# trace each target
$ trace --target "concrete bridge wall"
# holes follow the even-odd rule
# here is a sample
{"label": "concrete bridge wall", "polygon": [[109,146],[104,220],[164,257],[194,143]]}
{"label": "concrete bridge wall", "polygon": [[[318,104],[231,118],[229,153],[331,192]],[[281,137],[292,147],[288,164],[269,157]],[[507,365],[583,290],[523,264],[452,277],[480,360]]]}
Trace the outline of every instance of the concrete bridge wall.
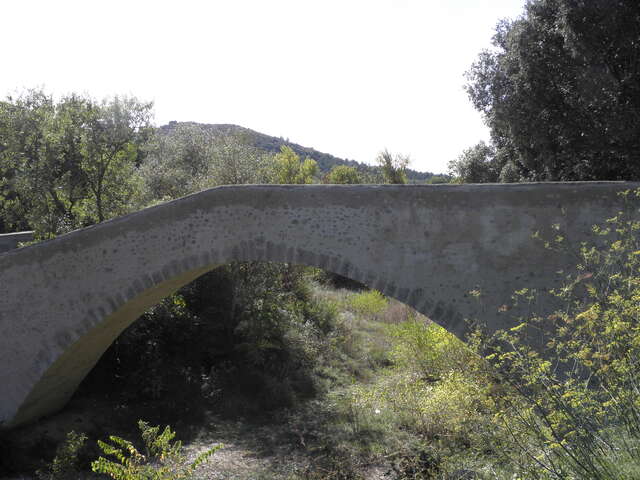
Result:
{"label": "concrete bridge wall", "polygon": [[[535,184],[434,186],[244,186],[216,188],[68,234],[46,242],[0,255],[0,420],[4,429],[39,418],[62,407],[111,342],[150,306],[207,271],[227,262],[254,260],[284,262],[316,266],[352,278],[412,306],[463,339],[467,329],[466,319],[475,318],[492,330],[508,326],[518,311],[500,312],[500,306],[509,304],[513,291],[522,287],[549,288],[557,284],[556,272],[573,264],[573,258],[545,250],[531,235],[536,231],[551,234],[550,224],[560,223],[573,243],[585,239],[593,223],[614,214],[619,207],[618,191],[639,186],[623,183],[572,183],[564,184]],[[472,289],[483,292],[479,300],[468,294]]]}
{"label": "concrete bridge wall", "polygon": [[34,238],[33,231],[26,231],[24,232],[8,233],[4,234],[0,234],[0,254],[18,247],[20,243],[25,242],[31,242]]}

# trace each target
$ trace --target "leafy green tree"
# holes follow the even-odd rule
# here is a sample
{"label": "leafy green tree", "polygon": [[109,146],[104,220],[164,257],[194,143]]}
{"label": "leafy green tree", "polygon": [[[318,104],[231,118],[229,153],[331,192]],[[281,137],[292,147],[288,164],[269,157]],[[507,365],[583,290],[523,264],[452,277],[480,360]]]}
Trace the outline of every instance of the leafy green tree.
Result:
{"label": "leafy green tree", "polygon": [[640,178],[640,71],[638,60],[640,52],[640,3],[634,0],[580,2],[575,0],[531,0],[526,3],[524,14],[514,21],[503,21],[497,27],[492,50],[483,51],[468,73],[467,91],[475,107],[483,114],[490,129],[496,150],[492,170],[500,175],[504,166],[509,162],[505,176],[528,180],[636,180]]}
{"label": "leafy green tree", "polygon": [[380,152],[376,158],[376,162],[382,171],[384,183],[395,184],[405,184],[409,182],[406,175],[406,170],[409,164],[409,157],[397,154],[393,156],[386,148],[384,151]]}
{"label": "leafy green tree", "polygon": [[188,123],[181,123],[167,131],[158,133],[149,143],[145,160],[139,171],[143,185],[142,206],[159,201],[169,200],[219,185],[259,183],[267,183],[271,174],[271,157],[253,146],[250,137],[235,133],[225,135],[217,134],[201,125]]}
{"label": "leafy green tree", "polygon": [[83,218],[82,202],[86,195],[86,191],[80,168],[80,138],[75,124],[85,108],[84,102],[76,97],[66,97],[57,106],[51,97],[40,91],[32,90],[15,99],[10,98],[0,104],[0,141],[2,145],[0,167],[2,177],[4,222],[10,227],[19,224],[36,228],[39,232],[56,233],[67,230],[71,225],[77,225]]}
{"label": "leafy green tree", "polygon": [[478,144],[466,150],[455,160],[450,161],[448,165],[449,171],[459,182],[468,183],[492,183],[500,180],[500,166],[497,165],[495,148],[483,142],[479,142]]}
{"label": "leafy green tree", "polygon": [[252,184],[263,183],[267,181],[270,169],[271,156],[254,146],[251,138],[245,134],[219,136],[211,151],[211,159],[210,178],[220,185]]}
{"label": "leafy green tree", "polygon": [[273,161],[273,183],[284,184],[308,184],[312,183],[314,178],[318,172],[318,167],[316,162],[312,158],[307,158],[302,162],[297,154],[289,147],[283,144],[279,153],[274,156]]}
{"label": "leafy green tree", "polygon": [[358,172],[354,167],[350,167],[345,165],[335,165],[327,175],[325,179],[325,183],[332,184],[358,184],[363,183]]}
{"label": "leafy green tree", "polygon": [[0,104],[0,194],[3,200],[0,211],[5,225],[10,228],[17,226],[34,228],[40,238],[52,236],[100,221],[129,210],[135,189],[135,169],[140,160],[140,147],[148,130],[151,105],[141,103],[134,99],[111,99],[98,103],[90,98],[72,94],[56,102],[52,97],[39,90],[31,90],[14,99],[10,97]]}
{"label": "leafy green tree", "polygon": [[145,160],[139,170],[143,185],[142,207],[155,202],[171,200],[201,190],[210,186],[208,179],[210,160],[210,147],[215,140],[206,130],[190,124],[180,124],[169,132],[157,132],[146,147],[147,153]]}
{"label": "leafy green tree", "polygon": [[137,99],[115,97],[98,104],[94,104],[88,109],[86,123],[82,129],[82,161],[81,166],[84,173],[91,200],[89,206],[92,210],[91,215],[100,222],[108,218],[126,213],[139,186],[134,183],[136,169],[141,160],[142,152],[141,148],[148,138],[150,131],[151,103],[141,103]]}

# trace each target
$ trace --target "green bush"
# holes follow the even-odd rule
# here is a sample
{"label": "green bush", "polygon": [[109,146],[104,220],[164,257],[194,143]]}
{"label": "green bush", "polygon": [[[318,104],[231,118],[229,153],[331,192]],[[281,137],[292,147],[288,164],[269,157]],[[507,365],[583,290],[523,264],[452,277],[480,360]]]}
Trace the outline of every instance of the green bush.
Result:
{"label": "green bush", "polygon": [[218,445],[197,456],[193,462],[189,463],[181,452],[182,446],[180,441],[171,442],[176,435],[168,426],[160,433],[160,427],[150,427],[145,421],[139,421],[138,425],[140,430],[145,449],[145,454],[138,451],[132,442],[116,436],[109,436],[110,443],[98,441],[98,445],[105,455],[114,457],[116,461],[100,457],[92,463],[92,470],[97,473],[104,474],[116,480],[175,480],[191,478],[197,467],[210,459],[213,454],[223,446]]}
{"label": "green bush", "polygon": [[319,372],[326,365],[340,363],[334,359],[341,355],[341,344],[338,340],[337,303],[317,301],[313,296],[305,269],[281,264],[247,262],[228,265],[209,272],[152,308],[126,330],[105,354],[83,385],[84,391],[91,394],[112,395],[116,392],[126,392],[118,400],[134,407],[153,403],[154,422],[166,421],[174,423],[183,420],[186,410],[195,422],[212,405],[222,414],[260,415],[292,406],[323,388]]}
{"label": "green bush", "polygon": [[461,341],[441,327],[430,321],[425,322],[413,319],[395,325],[389,325],[388,330],[389,335],[395,339],[394,345],[389,355],[393,362],[401,368],[420,372],[425,379],[436,380],[444,376],[452,370],[464,370],[478,365],[480,359]]}
{"label": "green bush", "polygon": [[386,309],[388,302],[386,298],[377,290],[369,290],[351,296],[348,301],[348,306],[355,314],[360,315],[366,318],[373,318],[381,314]]}
{"label": "green bush", "polygon": [[79,459],[81,451],[85,445],[87,438],[85,434],[72,431],[67,434],[65,442],[57,448],[55,457],[51,463],[46,467],[35,472],[40,480],[75,480],[78,476],[80,469],[80,461]]}

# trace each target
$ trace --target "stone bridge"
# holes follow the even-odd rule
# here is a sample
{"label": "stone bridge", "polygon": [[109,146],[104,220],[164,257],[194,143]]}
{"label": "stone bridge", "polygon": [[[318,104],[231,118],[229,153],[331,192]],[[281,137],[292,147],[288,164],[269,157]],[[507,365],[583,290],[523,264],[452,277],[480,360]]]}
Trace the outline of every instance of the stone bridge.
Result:
{"label": "stone bridge", "polygon": [[[537,231],[552,236],[551,224],[560,223],[571,242],[585,240],[592,224],[614,214],[621,204],[616,192],[640,185],[634,183],[596,183],[406,186],[237,186],[216,188],[130,214],[46,242],[0,254],[0,426],[7,429],[36,419],[63,407],[89,371],[117,336],[146,310],[177,289],[219,265],[234,261],[275,261],[319,267],[357,280],[413,307],[462,339],[468,329],[467,318],[483,322],[490,331],[510,325],[516,311],[504,312],[514,290],[526,287],[546,289],[558,284],[557,272],[570,267],[575,260],[564,254],[550,252],[531,236]],[[479,297],[469,294],[473,289],[482,293]]]}

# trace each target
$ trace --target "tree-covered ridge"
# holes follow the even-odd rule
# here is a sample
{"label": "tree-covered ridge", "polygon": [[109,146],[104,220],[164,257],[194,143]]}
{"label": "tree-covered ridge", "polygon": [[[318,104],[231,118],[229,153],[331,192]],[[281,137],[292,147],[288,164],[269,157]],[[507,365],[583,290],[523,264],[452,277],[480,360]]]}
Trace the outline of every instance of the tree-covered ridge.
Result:
{"label": "tree-covered ridge", "polygon": [[[159,127],[158,132],[162,135],[171,135],[181,126],[187,126],[196,127],[209,132],[215,136],[239,136],[245,139],[256,148],[265,152],[276,154],[281,151],[282,146],[287,146],[301,158],[310,158],[316,161],[319,169],[319,174],[323,177],[329,173],[333,167],[341,165],[352,167],[359,171],[365,179],[370,178],[374,179],[380,174],[380,170],[377,166],[373,166],[353,160],[345,159],[291,142],[287,139],[268,135],[241,126],[229,124],[202,124],[194,122],[180,122],[172,121],[167,124]],[[431,172],[422,172],[406,168],[405,172],[409,183],[428,183],[432,178],[440,176]]]}

